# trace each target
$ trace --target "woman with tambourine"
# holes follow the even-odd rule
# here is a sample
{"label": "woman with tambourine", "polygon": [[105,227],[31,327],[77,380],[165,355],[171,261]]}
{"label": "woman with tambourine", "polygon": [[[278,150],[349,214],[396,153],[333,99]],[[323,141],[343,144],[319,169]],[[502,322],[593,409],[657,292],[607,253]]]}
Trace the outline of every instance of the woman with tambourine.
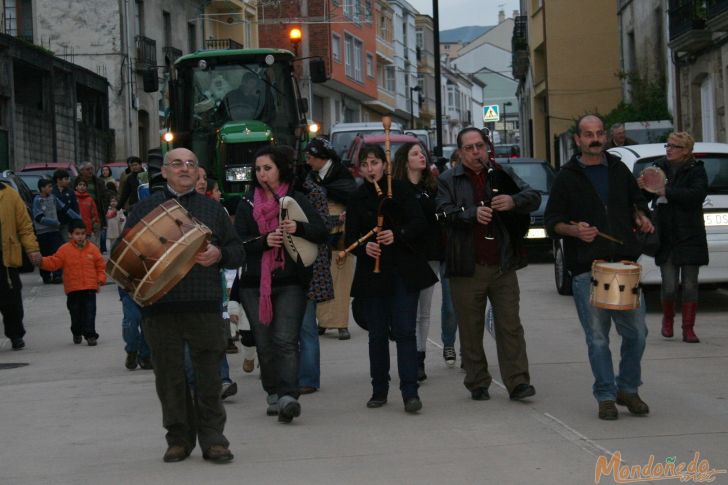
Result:
{"label": "woman with tambourine", "polygon": [[[435,274],[439,272],[440,261],[444,259],[444,232],[443,227],[436,219],[436,214],[437,179],[430,169],[428,158],[421,144],[417,142],[407,142],[400,146],[394,155],[393,170],[393,178],[407,182],[415,194],[427,222],[427,231],[422,243],[422,253]],[[425,365],[427,341],[430,325],[430,310],[435,284],[421,290],[419,297],[416,328],[418,360],[418,382],[426,379]]]}
{"label": "woman with tambourine", "polygon": [[[287,423],[300,414],[298,379],[298,349],[300,327],[306,306],[306,294],[313,270],[294,260],[284,248],[284,237],[297,236],[316,245],[325,242],[328,234],[321,218],[304,195],[293,190],[293,178],[291,150],[284,147],[267,146],[256,152],[253,205],[241,200],[236,213],[235,228],[245,244],[246,260],[239,277],[240,299],[253,328],[260,363],[262,386],[267,393],[268,415],[278,415],[278,420]],[[292,197],[301,209],[308,221],[304,222],[288,219],[281,210],[279,202],[285,196]]]}
{"label": "woman with tambourine", "polygon": [[663,315],[661,334],[667,338],[673,337],[673,324],[678,284],[682,285],[682,331],[683,341],[691,343],[700,342],[694,331],[698,294],[698,278],[699,266],[708,264],[708,250],[703,215],[703,202],[707,194],[708,181],[703,162],[695,159],[693,153],[694,139],[686,132],[674,132],[669,135],[666,145],[666,157],[655,162],[654,166],[644,170],[638,179],[638,186],[652,194],[653,204],[656,209],[656,227],[659,234],[660,246],[655,256],[655,262],[660,267],[662,283],[661,292]]}
{"label": "woman with tambourine", "polygon": [[416,332],[417,304],[420,290],[434,284],[438,280],[420,252],[419,243],[426,234],[427,224],[421,209],[408,183],[389,179],[387,195],[383,193],[385,170],[388,164],[384,150],[379,145],[365,145],[361,148],[358,163],[364,182],[351,196],[347,209],[346,243],[357,256],[356,266],[351,295],[357,299],[369,331],[369,356],[373,393],[366,407],[377,408],[387,403],[390,375],[389,335],[390,331],[397,345],[397,362],[400,380],[400,388],[406,412],[415,413],[423,407],[418,394]]}

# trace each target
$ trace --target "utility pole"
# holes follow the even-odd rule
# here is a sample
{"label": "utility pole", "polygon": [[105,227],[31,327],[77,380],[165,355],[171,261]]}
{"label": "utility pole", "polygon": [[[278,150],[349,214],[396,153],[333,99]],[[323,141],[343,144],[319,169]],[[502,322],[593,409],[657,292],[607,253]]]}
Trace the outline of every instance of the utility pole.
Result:
{"label": "utility pole", "polygon": [[434,53],[435,61],[435,89],[436,111],[436,137],[435,156],[442,156],[442,147],[443,143],[442,128],[442,110],[441,105],[442,101],[441,90],[440,48],[439,23],[439,4],[438,0],[433,0]]}

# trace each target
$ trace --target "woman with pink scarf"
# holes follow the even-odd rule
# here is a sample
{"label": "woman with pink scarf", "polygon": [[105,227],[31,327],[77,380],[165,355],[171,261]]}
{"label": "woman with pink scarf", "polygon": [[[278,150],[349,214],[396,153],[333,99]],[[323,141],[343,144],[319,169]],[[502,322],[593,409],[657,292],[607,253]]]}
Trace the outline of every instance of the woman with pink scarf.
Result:
{"label": "woman with pink scarf", "polygon": [[[312,275],[312,267],[305,268],[293,261],[283,247],[284,233],[295,235],[317,244],[325,242],[328,234],[323,221],[304,194],[294,191],[291,151],[284,147],[267,146],[256,152],[253,204],[246,200],[241,201],[236,212],[235,229],[245,243],[246,261],[239,274],[240,300],[249,318],[254,333],[260,364],[262,386],[267,393],[268,415],[277,415],[280,422],[288,423],[300,414],[298,375],[299,333],[307,302],[306,294]],[[296,200],[308,218],[306,223],[289,220],[279,221],[279,206],[277,200],[287,195]]]}

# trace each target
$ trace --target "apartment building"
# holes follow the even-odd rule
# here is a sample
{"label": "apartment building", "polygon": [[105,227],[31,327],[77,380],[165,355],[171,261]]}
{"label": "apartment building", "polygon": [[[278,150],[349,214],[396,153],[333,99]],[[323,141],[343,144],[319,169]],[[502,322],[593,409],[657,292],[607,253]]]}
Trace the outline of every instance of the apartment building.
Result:
{"label": "apartment building", "polygon": [[393,113],[394,119],[409,127],[413,124],[411,120],[419,118],[418,73],[417,49],[416,40],[416,24],[415,19],[419,12],[405,0],[390,0],[390,4],[393,10],[394,42],[395,109]]}
{"label": "apartment building", "polygon": [[622,88],[619,76],[620,54],[617,14],[617,3],[613,0],[595,0],[588,2],[580,0],[562,0],[558,2],[539,0],[521,0],[521,16],[516,18],[513,32],[512,71],[519,84],[517,94],[519,101],[522,153],[527,156],[546,159],[557,166],[566,160],[560,160],[561,146],[568,137],[563,136],[573,125],[575,119],[587,112],[608,113],[620,102]]}
{"label": "apartment building", "polygon": [[434,26],[432,17],[428,15],[417,15],[415,19],[416,25],[416,41],[418,65],[417,70],[417,82],[420,89],[418,93],[419,109],[419,116],[416,120],[416,128],[434,130],[434,125],[436,114],[435,62],[439,62],[439,56],[434,56]]}

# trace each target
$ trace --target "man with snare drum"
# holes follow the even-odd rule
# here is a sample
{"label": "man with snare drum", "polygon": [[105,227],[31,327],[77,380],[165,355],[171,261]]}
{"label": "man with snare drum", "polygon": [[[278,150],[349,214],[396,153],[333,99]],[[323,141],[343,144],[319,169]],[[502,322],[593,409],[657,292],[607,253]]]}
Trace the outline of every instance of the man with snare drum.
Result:
{"label": "man with snare drum", "polygon": [[[618,418],[616,404],[625,405],[633,415],[646,415],[649,411],[648,405],[642,401],[637,392],[641,382],[641,359],[644,351],[647,332],[643,297],[639,297],[639,306],[631,310],[614,310],[594,307],[590,302],[590,290],[592,286],[592,264],[595,260],[618,261],[626,260],[635,261],[642,251],[633,229],[646,233],[655,232],[647,213],[647,203],[629,169],[617,158],[605,152],[607,138],[602,119],[597,115],[585,115],[578,120],[574,140],[581,152],[575,155],[563,166],[554,182],[545,214],[545,225],[550,236],[564,238],[566,270],[572,274],[572,286],[577,312],[586,336],[589,358],[594,378],[593,393],[599,404],[599,419],[614,420]],[[615,378],[609,346],[609,333],[612,319],[618,333],[622,338],[619,375]]]}

